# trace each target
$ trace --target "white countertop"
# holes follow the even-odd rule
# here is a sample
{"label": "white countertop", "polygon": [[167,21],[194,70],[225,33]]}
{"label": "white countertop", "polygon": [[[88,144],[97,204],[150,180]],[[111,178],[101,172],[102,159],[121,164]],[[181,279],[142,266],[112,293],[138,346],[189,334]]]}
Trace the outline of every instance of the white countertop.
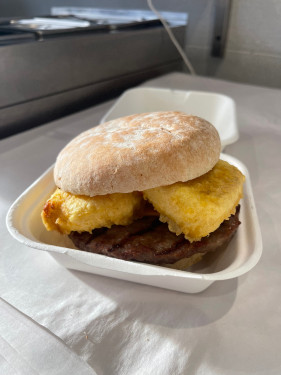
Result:
{"label": "white countertop", "polygon": [[[84,130],[97,124],[114,101],[108,102],[79,113],[0,141],[1,193],[0,197],[1,239],[0,268],[0,292],[5,319],[0,316],[0,373],[13,374],[32,373],[22,369],[27,364],[38,374],[47,373],[48,361],[55,362],[53,357],[44,358],[47,349],[43,344],[41,352],[37,341],[24,340],[26,333],[19,329],[19,337],[26,345],[29,355],[18,349],[17,356],[21,359],[16,362],[7,348],[17,341],[16,335],[11,341],[9,317],[12,306],[6,307],[6,301],[21,312],[14,312],[14,319],[27,319],[34,324],[34,330],[44,330],[42,340],[54,347],[53,340],[60,339],[55,347],[61,358],[71,356],[73,373],[84,366],[84,373],[109,374],[214,374],[218,375],[247,374],[281,375],[281,232],[280,228],[281,210],[281,91],[186,75],[181,73],[174,73],[146,82],[146,86],[209,91],[225,94],[236,100],[240,140],[223,151],[236,157],[244,163],[250,172],[263,239],[263,255],[257,266],[247,274],[237,279],[216,282],[200,294],[190,295],[65,269],[58,265],[49,254],[28,248],[16,242],[8,233],[5,226],[5,216],[10,205],[36,178],[54,162],[58,152],[72,137]],[[51,374],[67,374],[70,370],[54,364]],[[35,356],[43,357],[42,363],[33,364]],[[49,341],[45,339],[46,332],[51,336]]]}

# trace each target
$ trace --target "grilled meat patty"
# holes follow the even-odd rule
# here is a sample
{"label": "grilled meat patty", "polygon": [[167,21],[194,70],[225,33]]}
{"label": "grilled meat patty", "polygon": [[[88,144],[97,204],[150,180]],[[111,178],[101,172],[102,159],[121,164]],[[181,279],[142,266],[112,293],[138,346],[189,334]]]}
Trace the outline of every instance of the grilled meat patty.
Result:
{"label": "grilled meat patty", "polygon": [[222,223],[218,229],[199,241],[191,242],[185,239],[183,234],[178,236],[168,230],[168,224],[160,222],[158,218],[149,216],[138,220],[127,226],[114,225],[110,229],[106,228],[96,229],[91,233],[85,232],[80,233],[76,232],[71,232],[69,236],[72,241],[77,248],[84,251],[101,254],[120,259],[126,260],[137,261],[153,264],[169,264],[174,263],[183,258],[188,258],[197,253],[204,253],[213,251],[227,244],[235,233],[240,223],[239,218],[240,204],[236,209],[236,213]]}

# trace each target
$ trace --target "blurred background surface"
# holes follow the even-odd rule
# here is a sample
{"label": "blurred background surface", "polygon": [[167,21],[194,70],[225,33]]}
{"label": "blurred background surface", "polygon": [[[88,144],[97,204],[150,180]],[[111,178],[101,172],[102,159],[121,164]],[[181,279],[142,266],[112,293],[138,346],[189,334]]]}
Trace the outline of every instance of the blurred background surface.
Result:
{"label": "blurred background surface", "polygon": [[[37,126],[120,95],[126,89],[137,85],[148,79],[173,71],[183,71],[190,73],[177,50],[156,15],[150,11],[147,0],[47,0],[43,1],[31,0],[8,0],[0,2],[0,138]],[[281,0],[172,0],[153,0],[153,5],[168,22],[178,42],[182,47],[198,75],[248,84],[281,89]],[[136,23],[122,25],[122,21],[116,26],[112,20],[103,21],[99,24],[91,23],[89,27],[82,27],[66,30],[33,30],[34,26],[30,20],[34,17],[66,17],[61,13],[62,7],[74,8],[101,9],[111,14],[108,18],[144,14]],[[23,19],[31,25],[15,25]]]}
{"label": "blurred background surface", "polygon": [[[185,12],[189,14],[189,23],[187,28],[185,49],[198,74],[216,77],[240,82],[273,87],[281,87],[281,0],[232,0],[225,55],[223,59],[215,58],[210,56],[211,44],[213,34],[215,6],[217,0],[154,0],[154,5],[158,10],[180,12]],[[52,6],[72,6],[106,8],[148,9],[147,5],[145,0],[59,0],[46,0],[42,1],[34,0],[8,0],[0,2],[0,17],[7,17],[21,16],[26,17],[49,14]]]}

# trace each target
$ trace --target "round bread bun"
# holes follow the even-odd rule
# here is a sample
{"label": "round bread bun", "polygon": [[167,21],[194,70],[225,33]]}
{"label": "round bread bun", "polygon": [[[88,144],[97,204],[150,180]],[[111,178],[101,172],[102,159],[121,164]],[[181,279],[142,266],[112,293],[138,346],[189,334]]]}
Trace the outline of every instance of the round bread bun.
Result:
{"label": "round bread bun", "polygon": [[113,120],[93,128],[80,134],[69,143],[59,154],[55,165],[54,176],[56,185],[63,190],[73,194],[90,196],[141,191],[152,188],[190,180],[200,176],[212,169],[219,159],[221,145],[217,130],[207,121],[198,117],[179,112],[168,111],[170,112],[157,112],[133,115]]}

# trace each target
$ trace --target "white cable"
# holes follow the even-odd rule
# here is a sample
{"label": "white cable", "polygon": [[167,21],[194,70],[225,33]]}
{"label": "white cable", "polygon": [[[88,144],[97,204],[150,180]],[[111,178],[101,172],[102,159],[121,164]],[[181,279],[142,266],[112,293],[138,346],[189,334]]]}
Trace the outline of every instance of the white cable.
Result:
{"label": "white cable", "polygon": [[148,7],[150,8],[152,12],[154,12],[161,22],[163,26],[168,34],[171,40],[175,46],[182,58],[184,62],[191,74],[192,75],[196,75],[196,73],[191,63],[187,57],[185,53],[180,45],[176,39],[170,28],[167,23],[162,17],[161,15],[152,3],[152,0],[147,0]]}

